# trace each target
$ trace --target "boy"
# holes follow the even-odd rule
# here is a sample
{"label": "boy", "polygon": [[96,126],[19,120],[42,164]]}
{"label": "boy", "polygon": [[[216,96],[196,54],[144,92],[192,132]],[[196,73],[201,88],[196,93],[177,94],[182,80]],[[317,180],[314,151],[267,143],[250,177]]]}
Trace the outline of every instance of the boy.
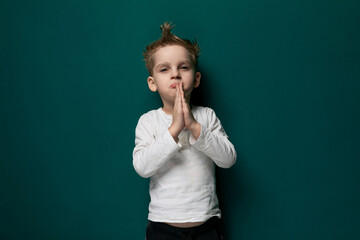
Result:
{"label": "boy", "polygon": [[166,22],[161,26],[162,32],[162,37],[145,48],[144,55],[146,66],[150,75],[147,80],[150,90],[159,93],[163,103],[163,107],[149,112],[141,116],[136,128],[135,147],[133,153],[133,164],[137,173],[144,178],[150,177],[150,191],[151,201],[149,205],[149,222],[146,235],[147,240],[154,239],[158,240],[165,239],[222,239],[222,235],[220,223],[221,212],[218,206],[215,185],[215,164],[221,168],[230,168],[236,162],[236,153],[234,147],[229,140],[219,120],[212,109],[203,107],[193,107],[189,106],[192,89],[199,86],[201,75],[196,69],[199,52],[198,43],[177,37],[171,33],[172,26]]}

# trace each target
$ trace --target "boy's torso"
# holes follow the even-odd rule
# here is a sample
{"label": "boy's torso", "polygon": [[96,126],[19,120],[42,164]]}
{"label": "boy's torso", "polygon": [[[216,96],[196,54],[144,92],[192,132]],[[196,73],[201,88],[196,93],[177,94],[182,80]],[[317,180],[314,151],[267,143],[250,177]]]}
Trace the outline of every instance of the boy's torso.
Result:
{"label": "boy's torso", "polygon": [[[211,159],[203,153],[199,151],[189,143],[190,133],[188,130],[184,130],[179,137],[179,141],[182,146],[180,150],[154,175],[150,178],[150,191],[151,201],[149,207],[149,220],[165,222],[170,225],[178,227],[192,227],[200,225],[209,218],[213,216],[220,216],[220,211],[218,207],[218,200],[216,195],[215,182],[215,166]],[[148,113],[153,120],[153,133],[155,138],[166,131],[171,123],[171,116],[167,114],[160,109]],[[195,118],[203,127],[209,127],[206,117],[206,112],[205,108],[199,107],[193,107],[193,113]]]}

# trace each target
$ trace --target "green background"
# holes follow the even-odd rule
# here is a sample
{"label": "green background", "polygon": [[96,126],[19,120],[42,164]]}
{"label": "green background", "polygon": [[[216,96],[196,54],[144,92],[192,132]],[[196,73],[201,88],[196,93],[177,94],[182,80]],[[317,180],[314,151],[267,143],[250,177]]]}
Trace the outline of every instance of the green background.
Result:
{"label": "green background", "polygon": [[199,67],[203,75],[200,89],[196,92],[196,102],[214,108],[238,152],[237,162],[231,169],[217,170],[218,192],[223,215],[226,240],[293,239],[360,239],[360,2],[335,0],[295,1],[276,0],[212,1],[102,1],[98,0],[38,1],[3,0],[0,4],[0,159],[0,239],[144,239],[148,204],[148,180],[138,176],[132,168],[132,152],[134,145],[134,130],[140,115],[161,105],[158,96],[149,91],[146,83],[147,73],[142,60],[142,51],[146,45],[160,36],[160,25],[166,20],[175,22],[174,33],[185,38],[196,38],[202,48]]}

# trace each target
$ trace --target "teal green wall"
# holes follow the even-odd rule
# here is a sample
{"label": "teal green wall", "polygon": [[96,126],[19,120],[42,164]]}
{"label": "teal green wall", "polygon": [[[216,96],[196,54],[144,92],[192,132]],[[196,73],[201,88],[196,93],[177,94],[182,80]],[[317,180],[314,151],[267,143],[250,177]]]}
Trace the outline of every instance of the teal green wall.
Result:
{"label": "teal green wall", "polygon": [[198,92],[197,101],[215,109],[238,152],[238,161],[232,169],[218,171],[218,190],[227,239],[237,240],[360,239],[360,2],[335,0],[299,1],[266,0],[222,1],[104,1],[98,0],[36,1],[4,0],[0,5],[0,239],[144,239],[148,200],[148,179],[141,179],[132,168],[132,152],[134,145],[134,130],[140,115],[147,111],[160,106],[158,96],[148,91],[146,83],[147,73],[142,60],[142,51],[146,44],[160,37],[159,25],[167,19],[176,23],[174,33],[187,38],[196,37],[202,49],[200,68],[203,74],[202,85]]}

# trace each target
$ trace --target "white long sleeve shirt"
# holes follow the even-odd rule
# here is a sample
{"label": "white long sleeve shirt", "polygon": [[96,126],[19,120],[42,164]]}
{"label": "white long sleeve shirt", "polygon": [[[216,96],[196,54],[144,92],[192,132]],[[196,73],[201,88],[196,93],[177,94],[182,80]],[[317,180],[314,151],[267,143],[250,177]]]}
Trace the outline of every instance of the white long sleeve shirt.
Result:
{"label": "white long sleeve shirt", "polygon": [[189,130],[185,129],[180,133],[178,143],[175,142],[168,129],[172,122],[172,116],[167,114],[161,108],[148,112],[140,117],[136,130],[135,147],[133,153],[133,164],[137,173],[144,178],[150,177],[150,193],[151,201],[149,205],[149,212],[148,219],[155,222],[171,222],[176,223],[205,221],[213,216],[221,217],[215,186],[215,164],[221,168],[230,168],[236,162],[236,153],[234,147],[228,138],[219,120],[212,109],[203,107],[193,107],[192,112],[195,118],[201,125],[201,134],[196,140]]}

